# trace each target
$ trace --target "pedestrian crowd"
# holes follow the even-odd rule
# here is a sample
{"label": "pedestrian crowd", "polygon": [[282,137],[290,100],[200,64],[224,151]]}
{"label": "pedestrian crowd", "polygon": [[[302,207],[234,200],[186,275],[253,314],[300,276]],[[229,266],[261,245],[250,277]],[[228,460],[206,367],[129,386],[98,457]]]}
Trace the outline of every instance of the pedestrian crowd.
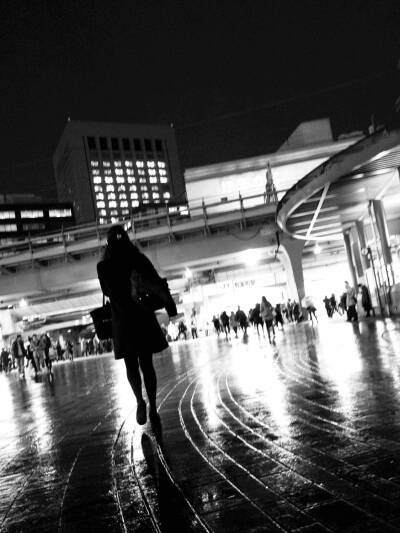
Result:
{"label": "pedestrian crowd", "polygon": [[73,361],[75,357],[86,356],[111,351],[111,341],[99,341],[96,336],[90,338],[68,339],[64,344],[51,338],[47,332],[42,334],[34,334],[25,340],[20,333],[16,336],[9,346],[4,345],[1,351],[0,358],[0,370],[6,373],[17,369],[19,376],[22,380],[25,376],[26,369],[31,369],[35,377],[43,371],[46,370],[48,374],[52,373],[53,363],[66,360]]}
{"label": "pedestrian crowd", "polygon": [[371,315],[375,316],[375,312],[372,305],[372,302],[369,290],[367,286],[363,284],[358,284],[357,288],[351,286],[347,280],[345,283],[345,290],[340,297],[340,298],[338,303],[334,294],[330,297],[326,296],[323,301],[328,318],[332,318],[335,312],[341,315],[346,314],[346,318],[348,322],[357,322],[359,317],[369,318]]}

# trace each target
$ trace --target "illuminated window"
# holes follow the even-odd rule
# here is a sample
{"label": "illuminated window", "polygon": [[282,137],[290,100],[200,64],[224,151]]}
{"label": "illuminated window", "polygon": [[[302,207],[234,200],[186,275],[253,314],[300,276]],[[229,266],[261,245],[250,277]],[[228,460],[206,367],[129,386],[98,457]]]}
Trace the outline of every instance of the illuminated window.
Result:
{"label": "illuminated window", "polygon": [[99,162],[96,160],[91,160],[91,166],[93,167],[97,167],[99,166]]}
{"label": "illuminated window", "polygon": [[149,194],[147,192],[143,192],[142,194],[142,198],[144,199],[148,199],[149,198]]}
{"label": "illuminated window", "polygon": [[104,200],[104,194],[102,193],[97,193],[96,195],[96,199],[99,200]]}
{"label": "illuminated window", "polygon": [[150,169],[149,168],[148,173],[150,176],[155,176],[156,174],[156,173],[155,169]]}
{"label": "illuminated window", "polygon": [[117,167],[121,167],[121,163],[122,164],[120,160],[116,160],[115,162],[114,160],[114,166]]}
{"label": "illuminated window", "polygon": [[125,183],[125,178],[122,176],[123,177],[120,176],[116,177],[116,179],[117,183],[121,184]]}
{"label": "illuminated window", "polygon": [[[112,217],[111,218],[111,222],[113,223],[117,223],[118,221],[118,220],[117,216],[114,216]],[[115,215],[119,214],[116,212],[115,212]]]}
{"label": "illuminated window", "polygon": [[157,177],[153,176],[152,175],[149,179],[150,183],[157,183]]}
{"label": "illuminated window", "polygon": [[116,198],[115,193],[108,193],[108,200],[115,200]]}
{"label": "illuminated window", "polygon": [[97,192],[102,192],[102,190],[103,190],[101,185],[95,185],[94,187],[94,191]]}
{"label": "illuminated window", "polygon": [[106,189],[108,193],[110,191],[114,192],[115,188],[114,190],[114,185],[107,185]]}
{"label": "illuminated window", "polygon": [[170,199],[170,194],[169,192],[165,192],[163,195],[164,199]]}
{"label": "illuminated window", "polygon": [[109,207],[112,208],[116,208],[117,206],[117,205],[116,201],[110,201],[109,203]]}
{"label": "illuminated window", "polygon": [[92,171],[92,175],[99,175],[100,173],[101,172],[97,169],[93,169]]}
{"label": "illuminated window", "polygon": [[100,224],[104,224],[106,223],[106,219],[101,217],[100,219],[99,217],[99,222]]}
{"label": "illuminated window", "polygon": [[119,195],[119,199],[121,200],[125,200],[127,197],[125,193],[120,193]]}
{"label": "illuminated window", "polygon": [[112,175],[112,171],[110,169],[106,169],[105,171],[104,169],[104,175],[106,176],[110,176]]}
{"label": "illuminated window", "polygon": [[130,185],[129,190],[131,191],[135,191],[137,190],[137,186],[135,185]]}
{"label": "illuminated window", "polygon": [[155,166],[155,162],[153,161],[147,161],[147,167],[150,168],[154,168]]}
{"label": "illuminated window", "polygon": [[17,231],[17,225],[15,224],[0,224],[0,232],[10,232]]}
{"label": "illuminated window", "polygon": [[146,174],[144,170],[140,170],[140,168],[138,171],[138,175],[141,176],[145,176]]}
{"label": "illuminated window", "polygon": [[158,167],[161,169],[165,169],[166,165],[165,166],[165,162],[161,161],[158,162]]}
{"label": "illuminated window", "polygon": [[148,204],[149,202],[149,200],[148,199],[144,199],[143,202],[144,204]]}
{"label": "illuminated window", "polygon": [[120,206],[121,208],[125,208],[128,207],[128,202],[124,200],[125,201],[120,202]]}
{"label": "illuminated window", "polygon": [[133,162],[130,160],[126,160],[125,162],[125,166],[128,167],[133,167]]}
{"label": "illuminated window", "polygon": [[166,171],[162,169],[159,169],[159,172],[160,176],[166,176]]}
{"label": "illuminated window", "polygon": [[106,177],[105,179],[105,183],[108,184],[112,184],[113,182],[113,178],[111,177]]}
{"label": "illuminated window", "polygon": [[164,184],[168,182],[168,178],[164,176],[162,177],[160,177],[160,182]]}
{"label": "illuminated window", "polygon": [[130,176],[127,178],[128,183],[135,183],[135,178]]}
{"label": "illuminated window", "polygon": [[98,208],[104,208],[105,206],[105,202],[103,201],[97,201],[96,204]]}
{"label": "illuminated window", "polygon": [[134,192],[135,193],[131,193],[130,196],[131,199],[138,199],[138,194]]}
{"label": "illuminated window", "polygon": [[148,191],[147,186],[142,186],[140,187],[141,191],[147,191],[147,189]]}
{"label": "illuminated window", "polygon": [[151,188],[152,191],[154,191],[158,192],[159,190],[158,186],[153,185]]}
{"label": "illuminated window", "polygon": [[129,213],[129,209],[122,209],[122,214],[124,215],[128,215]]}
{"label": "illuminated window", "polygon": [[119,191],[125,191],[126,189],[125,185],[119,185],[117,189]]}
{"label": "illuminated window", "polygon": [[93,182],[96,184],[98,184],[102,182],[102,180],[100,176],[96,176],[93,178]]}
{"label": "illuminated window", "polygon": [[123,170],[121,169],[116,169],[115,172],[116,175],[123,175]]}
{"label": "illuminated window", "polygon": [[139,182],[142,183],[146,183],[146,178],[142,177],[143,178],[140,178]]}
{"label": "illuminated window", "polygon": [[40,218],[44,216],[43,210],[22,210],[21,213],[21,218]]}
{"label": "illuminated window", "polygon": [[25,231],[38,230],[44,230],[46,226],[45,225],[44,223],[27,223],[22,225],[22,229]]}
{"label": "illuminated window", "polygon": [[[113,210],[112,209],[110,213],[113,217],[114,216],[118,215],[118,211],[114,209]],[[118,219],[113,219],[112,222],[116,222],[117,220]]]}
{"label": "illuminated window", "polygon": [[153,199],[159,199],[160,197],[159,193],[157,192],[153,192],[152,195]]}
{"label": "illuminated window", "polygon": [[14,219],[16,215],[15,216],[15,211],[0,211],[0,219]]}
{"label": "illuminated window", "polygon": [[126,169],[126,173],[129,177],[130,176],[134,175],[134,173],[132,169]]}
{"label": "illuminated window", "polygon": [[109,167],[111,166],[109,161],[103,161],[103,167]]}
{"label": "illuminated window", "polygon": [[138,207],[139,205],[139,201],[135,200],[131,202],[132,207]]}
{"label": "illuminated window", "polygon": [[106,214],[106,210],[104,209],[102,209],[99,211],[100,215],[100,216],[104,216],[105,218]]}
{"label": "illuminated window", "polygon": [[143,168],[144,166],[144,162],[140,160],[136,161],[136,166],[139,168]]}
{"label": "illuminated window", "polygon": [[49,209],[49,217],[54,218],[60,218],[73,216],[72,215],[71,209],[65,208],[63,209]]}

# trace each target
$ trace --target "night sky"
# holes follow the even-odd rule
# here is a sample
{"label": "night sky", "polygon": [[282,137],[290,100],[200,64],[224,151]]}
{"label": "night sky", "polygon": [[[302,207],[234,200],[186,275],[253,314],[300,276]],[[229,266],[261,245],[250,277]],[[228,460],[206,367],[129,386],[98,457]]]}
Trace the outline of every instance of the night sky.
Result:
{"label": "night sky", "polygon": [[1,66],[1,147],[0,192],[35,192],[49,198],[55,197],[51,155],[67,118],[92,120],[175,123],[182,165],[186,167],[266,153],[274,151],[301,121],[330,115],[335,134],[366,128],[373,112],[378,123],[387,123],[396,97],[400,94],[398,62],[400,57],[400,1],[340,0],[332,1],[208,0],[165,1],[139,0],[102,2],[98,0],[38,1],[3,0],[0,4]]}

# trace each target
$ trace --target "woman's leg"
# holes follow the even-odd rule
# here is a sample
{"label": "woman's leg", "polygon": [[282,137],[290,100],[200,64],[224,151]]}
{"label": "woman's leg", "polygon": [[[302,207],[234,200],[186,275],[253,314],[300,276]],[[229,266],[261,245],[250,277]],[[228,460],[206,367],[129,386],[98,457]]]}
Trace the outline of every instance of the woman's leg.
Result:
{"label": "woman's leg", "polygon": [[157,386],[157,379],[152,359],[152,354],[147,353],[139,356],[139,363],[143,374],[143,378],[149,402],[150,412],[150,416],[155,415],[157,412],[156,402]]}
{"label": "woman's leg", "polygon": [[127,373],[127,377],[132,389],[138,404],[144,401],[142,393],[142,383],[140,374],[138,361],[136,357],[132,356],[133,357],[124,359]]}

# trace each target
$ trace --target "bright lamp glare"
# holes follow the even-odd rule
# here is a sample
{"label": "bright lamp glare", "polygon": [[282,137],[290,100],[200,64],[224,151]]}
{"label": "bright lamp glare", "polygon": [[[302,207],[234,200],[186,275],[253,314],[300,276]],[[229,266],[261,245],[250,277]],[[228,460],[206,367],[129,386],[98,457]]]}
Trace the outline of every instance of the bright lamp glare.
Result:
{"label": "bright lamp glare", "polygon": [[245,264],[250,267],[250,266],[254,266],[258,264],[261,259],[262,255],[262,251],[261,251],[257,249],[250,249],[243,252],[243,259]]}
{"label": "bright lamp glare", "polygon": [[19,302],[19,306],[20,308],[24,308],[28,306],[28,303],[26,299],[24,298],[22,298]]}
{"label": "bright lamp glare", "polygon": [[188,268],[186,268],[185,271],[185,277],[186,279],[190,279],[194,276],[193,275],[192,271]]}
{"label": "bright lamp glare", "polygon": [[314,248],[314,253],[317,255],[321,253],[322,249],[317,243]]}

